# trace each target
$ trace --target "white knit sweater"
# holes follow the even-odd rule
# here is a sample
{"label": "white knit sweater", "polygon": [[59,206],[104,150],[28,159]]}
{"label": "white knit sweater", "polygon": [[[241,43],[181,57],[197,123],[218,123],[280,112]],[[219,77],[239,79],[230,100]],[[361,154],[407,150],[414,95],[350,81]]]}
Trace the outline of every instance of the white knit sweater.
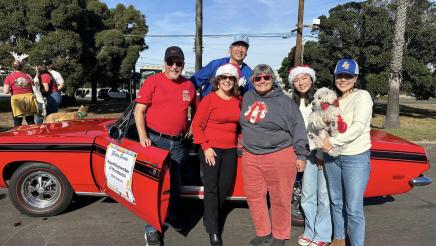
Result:
{"label": "white knit sweater", "polygon": [[354,155],[362,153],[371,148],[370,131],[370,126],[372,115],[373,102],[369,93],[365,90],[360,90],[356,89],[349,95],[345,98],[339,100],[339,104],[342,118],[347,123],[347,130],[343,133],[329,139],[332,145],[342,146],[341,155]]}

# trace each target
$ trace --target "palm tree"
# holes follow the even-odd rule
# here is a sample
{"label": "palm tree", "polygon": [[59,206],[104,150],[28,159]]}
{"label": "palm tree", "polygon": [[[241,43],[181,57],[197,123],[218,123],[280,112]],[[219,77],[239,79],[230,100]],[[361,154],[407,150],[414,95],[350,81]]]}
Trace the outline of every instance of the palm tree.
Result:
{"label": "palm tree", "polygon": [[399,93],[402,76],[402,61],[405,42],[404,36],[407,16],[407,8],[409,4],[409,0],[397,0],[397,10],[395,24],[395,29],[393,45],[392,58],[390,69],[391,71],[389,77],[389,87],[387,109],[385,118],[383,126],[385,128],[400,128],[399,113]]}

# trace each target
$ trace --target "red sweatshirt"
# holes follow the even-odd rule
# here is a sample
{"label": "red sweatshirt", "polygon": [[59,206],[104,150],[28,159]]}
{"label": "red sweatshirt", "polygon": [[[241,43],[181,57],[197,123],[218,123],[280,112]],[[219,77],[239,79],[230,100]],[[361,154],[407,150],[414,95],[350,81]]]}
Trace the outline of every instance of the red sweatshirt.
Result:
{"label": "red sweatshirt", "polygon": [[221,148],[225,149],[234,148],[237,146],[237,129],[239,120],[241,100],[238,98],[233,97],[229,100],[225,100],[221,98],[214,92],[203,98],[199,105],[192,124],[192,128],[194,139],[194,143],[201,144],[202,149],[205,150],[211,147]]}

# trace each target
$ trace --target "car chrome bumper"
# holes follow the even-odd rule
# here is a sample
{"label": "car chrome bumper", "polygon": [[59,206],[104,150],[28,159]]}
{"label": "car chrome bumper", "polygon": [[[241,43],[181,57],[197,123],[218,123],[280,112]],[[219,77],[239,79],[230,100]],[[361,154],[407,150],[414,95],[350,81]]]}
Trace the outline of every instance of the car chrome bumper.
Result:
{"label": "car chrome bumper", "polygon": [[432,179],[424,175],[422,175],[418,177],[413,179],[409,182],[411,186],[424,186],[428,185],[432,183]]}

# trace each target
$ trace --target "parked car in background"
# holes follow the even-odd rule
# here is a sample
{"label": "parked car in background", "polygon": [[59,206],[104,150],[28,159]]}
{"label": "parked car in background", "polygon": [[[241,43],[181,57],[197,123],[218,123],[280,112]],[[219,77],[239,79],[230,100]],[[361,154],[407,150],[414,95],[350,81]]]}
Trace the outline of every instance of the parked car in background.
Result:
{"label": "parked car in background", "polygon": [[[145,148],[140,145],[133,115],[134,102],[119,119],[89,119],[16,127],[0,133],[0,187],[8,188],[10,200],[18,210],[29,216],[52,216],[63,212],[71,202],[73,194],[80,195],[108,195],[156,228],[161,230],[167,211],[170,193],[170,181],[168,169],[168,151],[151,146]],[[374,130],[371,133],[372,146],[371,151],[371,173],[365,196],[369,197],[390,195],[408,192],[416,186],[429,185],[433,180],[423,175],[430,167],[425,148],[382,131]],[[202,199],[204,194],[200,173],[198,154],[194,145],[190,152],[187,165],[183,165],[185,169],[181,194],[183,198]],[[234,187],[228,200],[245,200],[241,171],[241,146],[239,146],[237,168]],[[304,221],[299,205],[301,191],[298,181],[295,186],[292,201],[292,223],[301,225]]]}
{"label": "parked car in background", "polygon": [[111,88],[103,88],[99,90],[98,93],[97,97],[100,99],[108,100],[113,99],[129,99],[130,97],[130,95],[127,89]]}

